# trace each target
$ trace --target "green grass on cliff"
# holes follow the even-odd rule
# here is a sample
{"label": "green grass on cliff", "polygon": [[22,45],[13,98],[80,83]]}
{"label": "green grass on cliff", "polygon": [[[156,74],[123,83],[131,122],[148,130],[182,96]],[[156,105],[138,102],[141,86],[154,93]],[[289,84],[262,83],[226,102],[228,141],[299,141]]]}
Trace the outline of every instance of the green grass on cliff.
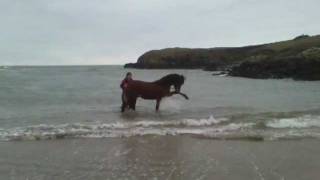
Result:
{"label": "green grass on cliff", "polygon": [[299,51],[314,47],[320,47],[320,35],[316,35],[318,36],[305,37],[305,38],[291,40],[279,42],[267,44],[266,47],[271,49],[277,52],[279,52],[290,49]]}
{"label": "green grass on cliff", "polygon": [[[126,67],[147,68],[208,68],[226,66],[240,63],[246,61],[256,61],[289,58],[301,56],[308,57],[301,54],[308,52],[306,50],[314,48],[320,48],[320,35],[312,36],[302,35],[291,40],[272,43],[259,45],[239,47],[219,48],[198,48],[194,49],[190,48],[169,48],[157,50],[152,50],[145,53],[139,57],[137,63],[133,63]],[[316,56],[312,55],[312,57],[318,57]]]}

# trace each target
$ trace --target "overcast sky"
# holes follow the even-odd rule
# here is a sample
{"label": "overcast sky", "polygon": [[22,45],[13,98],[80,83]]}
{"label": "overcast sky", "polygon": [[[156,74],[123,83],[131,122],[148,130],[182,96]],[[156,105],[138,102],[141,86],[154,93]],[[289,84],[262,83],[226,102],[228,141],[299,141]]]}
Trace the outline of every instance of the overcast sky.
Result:
{"label": "overcast sky", "polygon": [[291,39],[298,35],[305,34],[315,35],[320,33],[320,0],[185,0],[0,0],[0,65],[37,65],[92,64],[122,64],[128,62],[134,62],[143,53],[152,49],[160,49],[168,47],[199,47],[238,46],[256,44]]}

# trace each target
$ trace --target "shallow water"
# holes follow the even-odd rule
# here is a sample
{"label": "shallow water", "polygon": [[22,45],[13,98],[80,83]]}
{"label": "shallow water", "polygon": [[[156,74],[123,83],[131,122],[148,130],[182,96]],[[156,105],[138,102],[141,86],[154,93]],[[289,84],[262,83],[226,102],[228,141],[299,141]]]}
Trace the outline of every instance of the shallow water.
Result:
{"label": "shallow water", "polygon": [[279,80],[258,80],[242,78],[211,76],[210,72],[198,70],[138,70],[130,69],[134,75],[134,79],[153,81],[169,73],[180,73],[186,75],[186,81],[181,90],[191,98],[187,101],[183,97],[177,96],[164,99],[161,104],[159,113],[154,112],[155,106],[155,101],[138,100],[137,111],[120,114],[120,107],[121,101],[119,84],[127,70],[119,66],[71,66],[67,67],[9,67],[0,71],[0,141],[55,139],[68,138],[95,138],[126,137],[148,135],[194,135],[207,138],[220,139],[245,139],[249,138],[267,140],[313,138],[320,138],[320,82],[294,81],[289,79]]}

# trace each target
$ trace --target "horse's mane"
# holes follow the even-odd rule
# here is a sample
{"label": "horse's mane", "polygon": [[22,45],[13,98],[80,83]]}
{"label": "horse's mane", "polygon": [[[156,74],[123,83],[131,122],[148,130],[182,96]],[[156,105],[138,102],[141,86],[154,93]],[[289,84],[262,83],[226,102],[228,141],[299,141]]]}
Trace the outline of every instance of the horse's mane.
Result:
{"label": "horse's mane", "polygon": [[183,85],[183,83],[185,79],[186,78],[182,75],[176,74],[171,74],[167,75],[158,80],[157,80],[152,83],[155,83],[161,85],[168,86],[166,85],[171,85],[175,82],[181,82]]}

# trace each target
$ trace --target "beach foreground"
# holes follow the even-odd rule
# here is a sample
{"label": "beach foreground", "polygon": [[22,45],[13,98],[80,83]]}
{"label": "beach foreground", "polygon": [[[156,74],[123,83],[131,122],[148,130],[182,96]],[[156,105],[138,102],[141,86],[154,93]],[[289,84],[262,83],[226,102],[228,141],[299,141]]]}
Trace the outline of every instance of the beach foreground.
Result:
{"label": "beach foreground", "polygon": [[22,141],[0,142],[0,179],[30,179],[34,180],[41,179],[153,179],[233,179],[241,180],[258,179],[305,179],[314,180],[319,179],[320,156],[318,154],[320,150],[320,141],[310,139],[296,140],[262,141],[215,140],[186,136],[142,136],[129,138],[77,139],[48,140],[40,141]]}

